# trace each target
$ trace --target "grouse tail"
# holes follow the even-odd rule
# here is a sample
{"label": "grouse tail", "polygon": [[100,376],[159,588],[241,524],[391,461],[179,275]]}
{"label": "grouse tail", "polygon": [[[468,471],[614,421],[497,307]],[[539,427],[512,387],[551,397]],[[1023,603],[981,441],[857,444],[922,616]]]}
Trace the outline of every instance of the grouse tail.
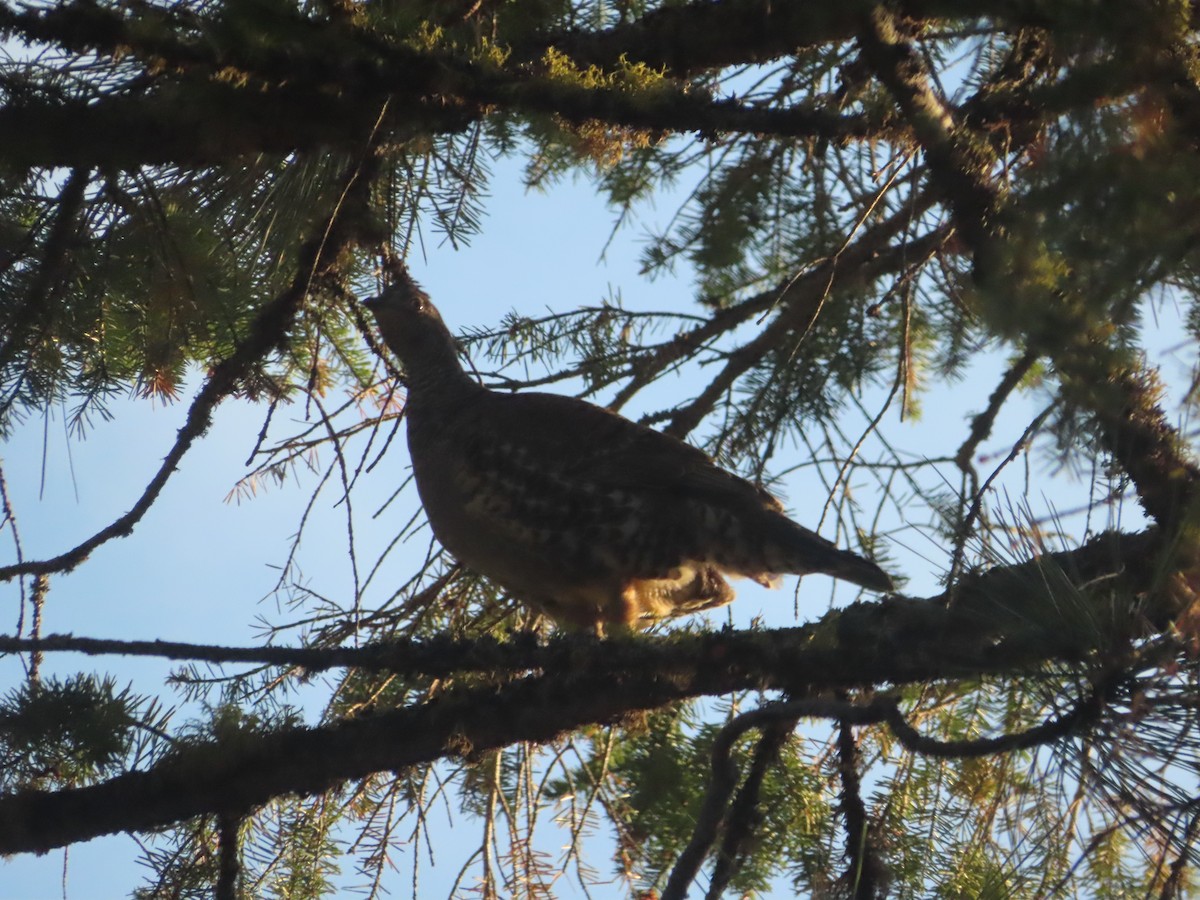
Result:
{"label": "grouse tail", "polygon": [[873,591],[888,592],[895,590],[890,576],[876,564],[852,552],[844,550],[817,534],[780,515],[773,530],[781,553],[780,566],[770,566],[774,571],[800,574],[823,573]]}
{"label": "grouse tail", "polygon": [[890,576],[876,564],[851,552],[835,548],[828,556],[824,564],[815,570],[871,590],[881,592],[889,592],[894,590],[894,584]]}

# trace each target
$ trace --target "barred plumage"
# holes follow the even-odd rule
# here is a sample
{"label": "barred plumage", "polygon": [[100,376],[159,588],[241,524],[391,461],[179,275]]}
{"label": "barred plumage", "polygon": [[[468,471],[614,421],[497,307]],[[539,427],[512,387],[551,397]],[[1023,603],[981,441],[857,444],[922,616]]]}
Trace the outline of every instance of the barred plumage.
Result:
{"label": "barred plumage", "polygon": [[578,399],[543,393],[501,394],[473,383],[459,364],[455,341],[426,295],[402,269],[383,295],[367,301],[388,347],[402,360],[408,383],[408,441],[418,490],[435,536],[462,562],[562,624],[603,631],[605,625],[629,626],[724,605],[735,595],[723,576],[734,575],[771,585],[783,573],[825,573],[877,591],[891,590],[891,578],[877,566],[787,519],[778,501],[753,484],[716,466],[706,454],[687,444]]}

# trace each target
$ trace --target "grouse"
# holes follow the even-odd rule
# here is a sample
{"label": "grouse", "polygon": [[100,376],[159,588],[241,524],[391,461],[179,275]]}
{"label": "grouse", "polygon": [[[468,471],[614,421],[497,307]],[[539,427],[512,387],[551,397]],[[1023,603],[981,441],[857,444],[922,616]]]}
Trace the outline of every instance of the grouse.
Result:
{"label": "grouse", "polygon": [[700,449],[580,399],[538,392],[502,393],[486,389],[465,373],[458,360],[458,345],[433,304],[402,266],[395,266],[393,282],[378,296],[363,302],[374,315],[384,342],[402,363],[407,385],[407,435],[416,486],[435,537],[463,564],[501,586],[560,625],[603,633],[607,627],[645,626],[660,619],[723,606],[734,598],[725,576],[740,576],[772,586],[781,574],[824,573],[876,591],[892,590],[892,581],[881,568],[788,519],[778,501],[759,486],[720,468]]}

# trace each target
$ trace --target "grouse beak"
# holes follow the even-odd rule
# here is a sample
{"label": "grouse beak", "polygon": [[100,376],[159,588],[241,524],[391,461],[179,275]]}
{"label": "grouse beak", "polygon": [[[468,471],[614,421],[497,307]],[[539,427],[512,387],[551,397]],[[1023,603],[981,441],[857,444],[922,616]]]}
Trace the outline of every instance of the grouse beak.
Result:
{"label": "grouse beak", "polygon": [[369,297],[361,300],[361,305],[369,310],[373,311],[381,305],[382,297]]}

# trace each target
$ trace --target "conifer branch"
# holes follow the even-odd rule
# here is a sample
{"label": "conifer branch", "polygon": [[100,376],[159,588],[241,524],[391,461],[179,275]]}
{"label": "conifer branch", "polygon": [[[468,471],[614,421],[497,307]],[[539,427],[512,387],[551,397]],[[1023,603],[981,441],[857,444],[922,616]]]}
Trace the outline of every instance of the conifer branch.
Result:
{"label": "conifer branch", "polygon": [[[1024,570],[995,571],[963,581],[957,603],[948,607],[937,601],[909,600],[854,604],[801,627],[763,631],[724,631],[691,635],[599,640],[587,635],[557,635],[543,644],[534,633],[520,633],[502,641],[490,637],[464,641],[446,637],[381,641],[359,647],[226,647],[162,641],[126,641],[51,634],[40,638],[0,637],[0,652],[62,652],[153,657],[183,661],[284,667],[316,672],[342,667],[440,679],[461,672],[538,673],[560,676],[586,671],[601,679],[629,672],[648,678],[667,670],[699,671],[719,659],[727,669],[722,691],[769,685],[783,689],[793,684],[826,689],[996,674],[1053,662],[1078,663],[1097,649],[1053,619],[1032,620],[1014,600],[1039,576],[1037,567],[1027,563]],[[1070,562],[1060,558],[1048,565],[1069,565],[1072,572],[1092,572],[1085,558]],[[1039,596],[1026,602],[1048,606],[1052,599]],[[903,647],[891,642],[903,638]]]}
{"label": "conifer branch", "polygon": [[[1093,889],[1115,840],[1152,848],[1120,874],[1168,897],[1186,889],[1200,823],[1191,772],[1196,766],[1200,471],[1162,401],[1147,325],[1160,287],[1182,298],[1180,322],[1194,336],[1200,130],[1200,13],[1188,5],[1132,0],[1091,16],[1081,5],[1005,0],[854,0],[828,5],[734,0],[545,9],[471,0],[386,10],[349,1],[169,5],[82,0],[23,6],[0,0],[0,38],[26,44],[0,73],[0,131],[4,192],[0,276],[13,298],[0,364],[17,378],[13,423],[30,396],[94,400],[152,356],[143,332],[182,359],[216,360],[166,461],[129,513],[60,558],[28,562],[0,471],[0,526],[12,524],[16,560],[0,577],[31,571],[36,607],[52,575],[138,523],[223,396],[252,392],[277,348],[314,389],[347,377],[361,387],[376,377],[352,326],[371,339],[337,257],[379,239],[368,216],[379,212],[396,244],[416,247],[434,223],[456,240],[489,182],[483,159],[523,152],[539,184],[585,168],[629,220],[671,179],[688,195],[645,259],[654,272],[690,260],[704,285],[693,314],[587,310],[523,322],[487,337],[501,368],[578,354],[584,362],[522,383],[582,377],[588,390],[616,391],[616,408],[666,372],[706,374],[680,405],[652,415],[679,434],[720,418],[720,451],[760,477],[803,469],[846,498],[841,522],[921,554],[901,532],[927,512],[946,527],[947,589],[936,596],[854,603],[797,628],[594,639],[583,635],[504,634],[507,598],[428,555],[369,613],[300,585],[291,554],[279,584],[306,604],[272,639],[304,630],[309,646],[229,647],[47,635],[0,637],[0,652],[124,654],[229,665],[220,683],[246,689],[208,733],[162,725],[156,698],[122,707],[111,764],[78,770],[52,762],[10,765],[11,794],[0,796],[0,849],[40,851],[110,831],[178,828],[174,852],[148,854],[166,890],[199,876],[224,897],[298,862],[318,875],[342,829],[375,890],[406,815],[415,847],[442,797],[487,804],[483,889],[547,891],[535,839],[553,799],[571,791],[571,860],[588,883],[577,840],[600,814],[620,828],[621,864],[631,882],[673,852],[679,807],[709,796],[669,886],[678,898],[713,859],[708,896],[795,865],[799,891],[921,894],[951,878],[1003,874],[1007,886],[1039,894]],[[1098,490],[1089,490],[1081,546],[1034,509],[1008,552],[1034,558],[973,572],[965,534],[989,519],[989,484],[971,463],[1019,383],[1044,360],[1057,393],[1024,434],[996,435],[1015,459],[1033,436],[1053,433],[1066,460],[1102,479],[1109,499],[1137,494],[1154,527],[1092,536]],[[999,343],[1017,360],[961,435],[916,458],[876,428],[897,395],[919,408],[924,387],[993,361]],[[840,759],[841,805],[791,842],[755,843],[759,817],[792,824],[821,790],[802,772],[794,802],[767,809],[775,758],[803,716],[828,721]],[[357,548],[371,440],[354,466],[340,441],[362,435],[358,391],[342,408],[266,451],[251,478],[285,472],[299,453],[334,446]],[[312,213],[295,203],[328,187],[327,160],[361,152],[361,136],[374,128],[388,189],[354,195],[322,251],[311,233],[281,241]],[[655,777],[710,737],[712,697],[751,692],[785,698],[721,726],[710,763],[664,790]],[[273,713],[289,683],[343,668],[318,727],[281,729]],[[862,447],[827,415],[847,395],[866,416],[875,521],[860,520],[845,477]],[[918,845],[880,840],[864,785],[879,786],[881,816],[924,816],[936,824]],[[325,308],[307,317],[305,272],[289,270],[301,242]],[[978,774],[986,791],[920,794],[932,773],[941,784]],[[1043,791],[1030,806],[1012,767],[1028,760]],[[847,386],[884,387],[898,349],[892,393],[880,404]],[[661,707],[700,709],[706,728],[696,733]],[[957,499],[937,468],[957,464],[970,484]],[[380,566],[412,531],[416,513],[379,555]],[[627,793],[629,773],[649,773],[651,791]],[[863,764],[866,746],[888,747],[895,758]],[[249,301],[231,285],[275,285]],[[787,438],[798,435],[808,454],[788,460]],[[811,410],[829,453],[802,417]]]}
{"label": "conifer branch", "polygon": [[[1013,339],[1018,328],[1029,351],[1052,358],[1067,395],[1091,413],[1104,436],[1107,448],[1133,480],[1143,507],[1169,536],[1194,504],[1200,484],[1200,468],[1187,455],[1176,430],[1169,425],[1158,402],[1161,389],[1154,374],[1138,367],[1126,351],[1111,345],[1104,325],[1097,328],[1087,319],[1088,298],[1071,296],[1075,289],[1062,278],[1048,289],[1043,275],[1053,263],[1028,232],[1019,212],[991,179],[998,160],[984,141],[956,121],[956,114],[933,89],[923,62],[906,36],[904,25],[881,5],[871,15],[858,37],[864,58],[890,92],[928,158],[931,174],[953,209],[955,223],[975,254],[975,278],[985,295],[978,307],[996,331]],[[1025,313],[1024,318],[1011,314],[1014,301]],[[1184,564],[1189,566],[1193,548],[1185,548]]]}
{"label": "conifer branch", "polygon": [[[167,69],[180,74],[154,91],[51,101],[30,99],[0,107],[0,129],[23,134],[23,141],[3,147],[2,156],[15,166],[54,164],[127,168],[172,162],[198,165],[252,152],[285,153],[325,146],[350,147],[386,101],[390,105],[385,131],[457,133],[498,106],[555,117],[579,125],[599,120],[617,127],[712,134],[731,132],[845,140],[880,136],[890,124],[861,115],[842,116],[819,108],[786,108],[720,99],[668,79],[645,91],[585,84],[545,72],[540,60],[510,68],[482,64],[461,52],[439,49],[415,50],[403,44],[383,42],[369,32],[340,25],[334,28],[340,53],[328,53],[329,25],[299,14],[282,19],[281,27],[314,34],[310,54],[294,45],[275,51],[260,43],[214,45],[209,40],[185,40],[163,32],[161,11],[151,10],[141,18],[83,3],[70,3],[50,9],[14,12],[0,6],[0,29],[32,41],[58,41],[75,52],[119,56],[133,53],[150,69]],[[246,84],[229,84],[229,71],[237,70]]]}
{"label": "conifer branch", "polygon": [[944,741],[922,735],[910,725],[895,702],[889,699],[875,701],[873,706],[879,715],[879,721],[885,721],[895,737],[910,752],[943,758],[972,758],[1027,749],[1054,742],[1077,732],[1084,725],[1096,719],[1104,704],[1104,691],[1098,691],[1080,701],[1063,713],[1024,731],[985,738]]}
{"label": "conifer branch", "polygon": [[[576,126],[598,121],[613,127],[709,135],[733,133],[839,141],[880,139],[893,133],[900,123],[868,114],[839,115],[823,107],[783,106],[713,98],[685,78],[721,66],[756,64],[776,54],[847,39],[871,3],[843,4],[823,10],[810,6],[780,8],[754,0],[730,4],[696,4],[657,10],[635,22],[601,32],[536,38],[505,65],[484,65],[457,50],[417,50],[341,20],[333,24],[309,16],[275,11],[279,28],[313,37],[308,45],[294,42],[281,50],[252,40],[239,44],[222,31],[224,43],[177,36],[204,26],[203,18],[176,20],[159,9],[132,15],[81,2],[19,12],[0,6],[0,31],[31,41],[52,42],[78,53],[139,58],[158,84],[156,91],[49,100],[30,97],[0,107],[0,128],[24,138],[3,148],[2,156],[15,166],[54,165],[129,169],[163,163],[202,165],[240,154],[305,152],[320,147],[350,148],[385,100],[392,101],[385,131],[456,134],[498,107],[557,117]],[[666,65],[669,76],[651,90],[578,84],[540,71],[548,47],[565,54],[580,71],[594,64],[613,72],[642,55],[651,67]],[[1017,111],[1044,122],[1060,111],[1011,88],[988,98],[975,112],[986,119]],[[1114,85],[1095,75],[1055,94],[1061,104],[1086,105]],[[228,83],[231,70],[247,83]],[[920,15],[937,15],[938,9],[922,8]],[[327,42],[336,41],[337,53],[328,53]]]}
{"label": "conifer branch", "polygon": [[[251,809],[285,793],[315,794],[353,779],[453,756],[471,757],[521,741],[544,743],[586,724],[613,722],[633,712],[650,710],[691,697],[742,690],[838,682],[847,687],[879,676],[881,661],[861,660],[842,649],[828,655],[811,650],[821,638],[810,636],[800,656],[817,657],[809,679],[789,663],[799,650],[794,644],[775,659],[774,679],[763,677],[763,646],[735,655],[733,643],[709,645],[705,663],[686,669],[673,660],[638,667],[639,647],[628,647],[599,672],[577,665],[568,672],[524,677],[501,686],[452,690],[420,705],[314,728],[296,728],[179,745],[151,769],[127,773],[88,787],[47,791],[28,790],[0,797],[0,853],[46,850],[115,831],[140,831],[224,809]],[[1025,748],[1062,738],[1090,720],[1103,706],[1100,693],[1062,715],[1021,733],[970,741],[944,742],[922,736],[907,724],[893,699],[881,696],[865,706],[817,698],[769,705],[739,717],[723,730],[713,751],[714,777],[688,853],[681,858],[663,896],[682,896],[715,838],[736,781],[736,768],[728,757],[734,741],[746,731],[788,718],[823,717],[859,724],[886,722],[908,750],[944,757],[974,756]],[[946,675],[948,661],[936,658],[947,642],[936,639],[916,651],[921,660],[900,679],[932,680]],[[720,640],[720,635],[707,635],[700,642]],[[664,659],[670,660],[670,644],[664,644]]]}
{"label": "conifer branch", "polygon": [[[1153,532],[1100,536],[1081,547],[972,575],[959,581],[953,605],[946,594],[924,600],[896,598],[835,609],[816,621],[795,628],[597,640],[591,636],[560,634],[543,643],[534,633],[519,633],[504,639],[457,640],[448,636],[417,640],[391,640],[358,647],[225,647],[166,641],[127,641],[54,634],[38,637],[0,636],[0,652],[63,652],[140,656],[215,663],[292,667],[314,672],[341,667],[441,678],[460,672],[540,673],[565,676],[587,670],[600,680],[626,671],[648,678],[664,671],[702,669],[720,659],[729,679],[723,691],[768,684],[785,689],[791,684],[830,689],[962,676],[971,677],[1037,667],[1048,662],[1078,663],[1127,639],[1124,633],[1082,632],[1072,619],[1058,618],[1056,597],[1046,595],[1047,572],[1059,570],[1076,583],[1123,581],[1131,593],[1145,590],[1156,576],[1147,549],[1159,540]],[[1108,615],[1107,593],[1094,598],[1097,623]]]}
{"label": "conifer branch", "polygon": [[318,223],[317,232],[299,249],[297,270],[289,287],[264,306],[250,326],[249,332],[229,357],[216,364],[190,406],[185,422],[160,467],[129,511],[63,554],[42,560],[27,560],[0,568],[0,582],[27,574],[40,575],[71,570],[107,541],[129,535],[156,500],[189,448],[207,431],[217,405],[237,390],[242,379],[272,352],[282,348],[307,293],[319,282],[335,277],[345,251],[365,236],[365,198],[379,170],[379,162],[371,151],[350,163],[343,179],[343,190],[327,217]]}
{"label": "conifer branch", "polygon": [[[310,87],[288,83],[254,92],[219,82],[167,85],[150,97],[107,96],[94,100],[34,100],[0,107],[0,129],[23,133],[23,141],[0,147],[0,157],[16,169],[47,165],[135,170],[143,166],[174,164],[199,167],[237,156],[261,153],[282,155],[328,147],[351,150],[355,135],[369,127],[381,105],[396,91],[402,96],[389,110],[386,127],[396,141],[418,134],[453,134],[465,131],[497,105],[540,116],[549,115],[578,126],[598,122],[619,128],[658,132],[663,128],[708,135],[735,133],[844,141],[883,137],[893,123],[856,116],[839,116],[800,107],[780,108],[716,99],[669,85],[656,93],[632,94],[619,89],[593,89],[535,76],[498,73],[461,84],[457,94],[446,93],[429,83],[429,94],[419,94],[409,69],[398,67],[385,78],[365,85],[330,84]],[[180,106],[185,95],[193,107]]]}
{"label": "conifer branch", "polygon": [[[556,47],[585,65],[612,66],[622,57],[682,76],[753,61],[760,64],[820,46],[854,38],[864,16],[878,4],[878,0],[855,0],[834,4],[781,4],[765,0],[735,0],[718,3],[697,1],[658,7],[643,16],[596,31],[571,30],[533,39],[513,49],[523,58],[539,58],[546,47]],[[1111,10],[1112,15],[1088,17],[1071,14],[1070,8],[1057,9],[1055,4],[1026,4],[1003,0],[908,0],[891,5],[902,15],[916,22],[939,23],[949,18],[964,21],[987,17],[1002,22],[1005,29],[1053,27],[1080,35],[1119,34],[1146,21],[1136,3]]]}
{"label": "conifer branch", "polygon": [[864,234],[851,243],[849,238],[837,258],[822,263],[816,272],[811,272],[798,279],[794,278],[735,304],[718,309],[704,322],[687,331],[682,331],[665,344],[634,359],[630,366],[631,377],[615,396],[609,407],[618,411],[637,393],[676,363],[692,355],[700,348],[724,334],[729,333],[755,316],[765,313],[777,306],[787,308],[793,304],[802,305],[805,289],[812,290],[812,279],[824,275],[827,282],[833,276],[835,266],[857,268],[876,258],[933,204],[933,196],[927,193],[887,219],[867,229]]}
{"label": "conifer branch", "polygon": [[[796,722],[791,710],[797,704],[787,704],[789,711],[783,712],[779,704],[763,707],[738,716],[724,726],[714,740],[711,755],[712,774],[689,842],[677,859],[661,895],[661,900],[683,900],[726,819],[729,800],[736,786],[738,774],[737,765],[732,756],[733,747],[739,738],[753,728],[770,728],[772,735],[789,734],[792,728],[783,728],[783,722]],[[816,709],[822,705],[822,701],[798,701],[802,707]]]}
{"label": "conifer branch", "polygon": [[965,471],[969,469],[981,443],[990,435],[997,416],[1006,401],[1037,363],[1038,353],[1026,350],[1007,370],[989,397],[985,409],[972,418],[968,436],[960,446],[955,455],[955,463],[960,469]]}
{"label": "conifer branch", "polygon": [[[28,334],[39,323],[51,318],[53,290],[67,276],[62,267],[69,254],[80,214],[84,206],[86,189],[90,180],[90,171],[86,169],[74,169],[66,178],[59,192],[56,209],[44,242],[36,276],[27,292],[17,305],[17,309],[5,323],[6,334],[0,346],[0,373],[27,347]],[[0,399],[0,417],[4,417],[20,393],[20,384],[25,375],[19,375],[6,398]]]}
{"label": "conifer branch", "polygon": [[894,246],[881,247],[876,234],[869,232],[861,244],[850,245],[841,256],[833,257],[810,270],[790,284],[783,295],[782,312],[767,326],[743,345],[729,352],[727,361],[721,370],[695,398],[671,411],[664,431],[682,439],[699,425],[736,381],[790,335],[804,335],[814,324],[826,300],[836,291],[860,288],[893,273],[906,269],[914,260],[934,254],[950,238],[951,228],[943,226],[911,241]]}

